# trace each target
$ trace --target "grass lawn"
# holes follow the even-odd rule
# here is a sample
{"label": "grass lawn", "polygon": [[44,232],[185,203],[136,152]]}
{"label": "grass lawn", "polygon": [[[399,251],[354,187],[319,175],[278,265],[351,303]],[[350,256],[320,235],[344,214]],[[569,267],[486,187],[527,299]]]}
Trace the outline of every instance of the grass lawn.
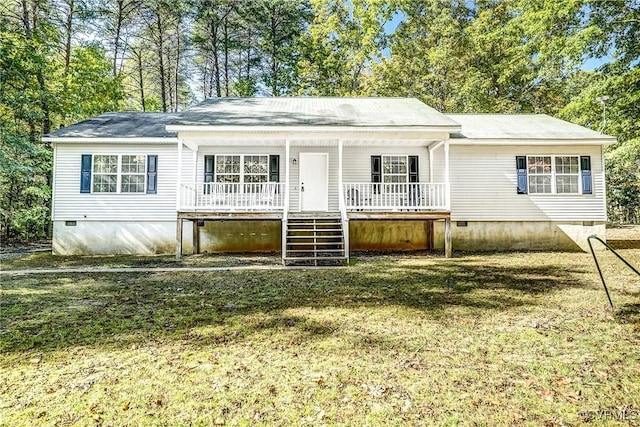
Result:
{"label": "grass lawn", "polygon": [[[609,253],[600,253],[617,310],[611,311],[588,253],[514,253],[510,254],[460,255],[453,259],[425,256],[390,256],[362,257],[347,269],[154,273],[0,276],[0,426],[65,425],[457,425],[640,425],[640,279],[624,267]],[[620,251],[633,264],[640,267],[640,249]]]}

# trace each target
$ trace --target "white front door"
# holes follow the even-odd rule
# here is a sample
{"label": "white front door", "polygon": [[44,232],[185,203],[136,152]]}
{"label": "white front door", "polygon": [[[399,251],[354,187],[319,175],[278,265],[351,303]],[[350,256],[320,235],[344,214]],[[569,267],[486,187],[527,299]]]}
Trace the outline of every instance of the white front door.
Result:
{"label": "white front door", "polygon": [[300,203],[301,211],[328,211],[328,153],[299,153],[300,186]]}

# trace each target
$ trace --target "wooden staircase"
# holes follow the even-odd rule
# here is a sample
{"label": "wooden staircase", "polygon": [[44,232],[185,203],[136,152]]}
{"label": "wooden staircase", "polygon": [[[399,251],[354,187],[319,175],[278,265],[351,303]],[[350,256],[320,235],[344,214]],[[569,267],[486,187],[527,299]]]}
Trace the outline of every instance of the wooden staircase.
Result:
{"label": "wooden staircase", "polygon": [[283,256],[284,265],[310,265],[314,266],[325,265],[344,265],[346,262],[344,230],[340,217],[326,213],[312,215],[290,216],[287,221],[286,244],[286,250]]}

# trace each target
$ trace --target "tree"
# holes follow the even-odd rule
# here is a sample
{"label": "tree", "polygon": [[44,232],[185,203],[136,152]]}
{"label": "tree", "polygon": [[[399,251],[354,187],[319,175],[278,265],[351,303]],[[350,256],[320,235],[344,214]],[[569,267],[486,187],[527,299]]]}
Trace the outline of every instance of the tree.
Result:
{"label": "tree", "polygon": [[391,17],[393,10],[384,0],[354,0],[349,2],[338,0],[312,0],[313,20],[302,39],[302,51],[298,65],[300,78],[299,94],[330,96],[342,96],[367,95],[372,93],[372,86],[370,81],[372,65],[379,60],[386,45],[386,37],[383,26]]}

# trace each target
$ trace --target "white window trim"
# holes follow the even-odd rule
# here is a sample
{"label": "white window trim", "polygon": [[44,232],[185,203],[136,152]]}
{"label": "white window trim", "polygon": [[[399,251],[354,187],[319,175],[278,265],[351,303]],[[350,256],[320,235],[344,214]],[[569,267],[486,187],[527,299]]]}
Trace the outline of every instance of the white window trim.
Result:
{"label": "white window trim", "polygon": [[[583,195],[582,180],[581,155],[573,154],[549,154],[546,153],[542,154],[534,154],[526,155],[527,177],[527,194],[535,196],[568,196]],[[551,193],[531,193],[529,185],[529,176],[537,176],[550,175],[548,174],[531,174],[528,169],[529,167],[529,157],[551,157]],[[575,176],[575,174],[559,173],[561,174],[556,173],[555,158],[558,157],[576,157],[578,161],[578,170],[577,174],[578,180],[578,191],[570,193],[558,193],[556,179],[557,176]]]}
{"label": "white window trim", "polygon": [[[106,195],[112,194],[131,195],[137,195],[146,194],[147,184],[147,169],[148,155],[137,153],[116,154],[112,153],[96,153],[92,154],[91,175],[91,194]],[[145,158],[145,170],[143,174],[144,178],[143,191],[139,192],[121,192],[122,174],[122,155],[129,156],[140,156]],[[95,156],[117,156],[117,169],[116,192],[98,192],[94,191],[94,177],[96,173],[94,172],[95,162]],[[97,173],[100,175],[113,175],[111,174]],[[125,175],[140,175],[136,174],[126,173]]]}
{"label": "white window trim", "polygon": [[267,168],[266,177],[267,179],[265,183],[269,182],[270,172],[269,170],[270,166],[270,154],[258,153],[236,154],[228,154],[214,154],[214,163],[213,168],[214,174],[213,179],[213,183],[218,183],[217,179],[219,175],[237,175],[239,174],[223,173],[218,173],[216,169],[218,157],[225,156],[231,157],[234,156],[240,156],[240,182],[226,182],[223,184],[238,184],[240,187],[240,193],[244,192],[244,184],[261,184],[257,183],[245,182],[245,175],[263,175],[261,174],[251,174],[249,173],[245,174],[244,169],[244,163],[245,157],[255,156],[266,157],[267,159]]}

